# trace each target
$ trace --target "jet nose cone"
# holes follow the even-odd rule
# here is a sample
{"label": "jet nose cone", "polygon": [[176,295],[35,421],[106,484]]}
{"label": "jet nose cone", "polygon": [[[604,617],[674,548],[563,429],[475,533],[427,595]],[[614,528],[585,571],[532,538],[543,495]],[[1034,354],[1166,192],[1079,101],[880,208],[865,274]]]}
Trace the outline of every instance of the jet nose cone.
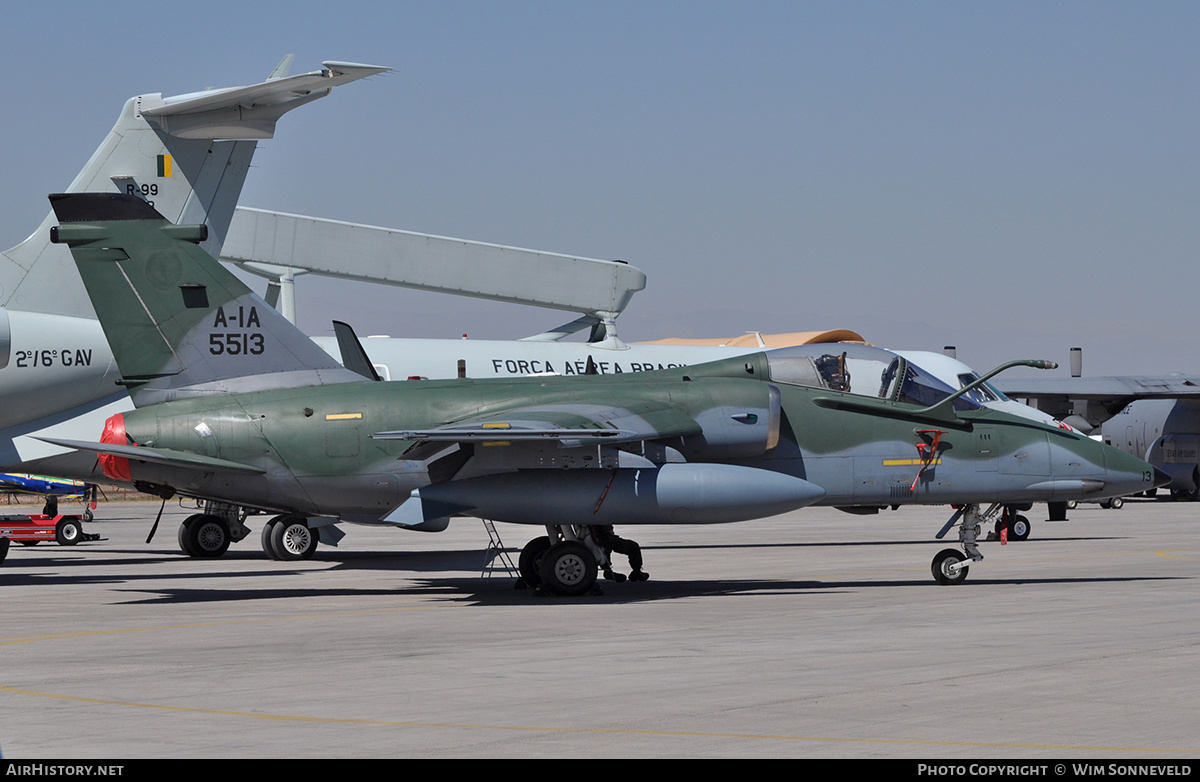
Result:
{"label": "jet nose cone", "polygon": [[1153,487],[1158,487],[1166,485],[1172,481],[1172,477],[1168,473],[1156,467],[1154,469],[1154,474]]}

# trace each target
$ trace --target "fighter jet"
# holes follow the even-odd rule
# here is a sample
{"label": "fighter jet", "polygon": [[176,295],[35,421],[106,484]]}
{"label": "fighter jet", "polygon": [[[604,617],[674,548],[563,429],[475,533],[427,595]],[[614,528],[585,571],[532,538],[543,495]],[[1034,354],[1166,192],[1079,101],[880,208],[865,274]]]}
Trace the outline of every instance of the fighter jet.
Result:
{"label": "fighter jet", "polygon": [[1094,434],[1098,432],[1103,442],[1144,460],[1172,477],[1168,487],[1174,499],[1200,500],[1200,376],[1181,374],[1148,376],[1082,377],[1082,354],[1080,348],[1071,348],[1071,378],[1012,379],[996,383],[1009,395],[1027,400],[1047,413],[1064,419],[1080,430]]}
{"label": "fighter jet", "polygon": [[[165,97],[160,93],[143,94],[127,100],[115,124],[67,190],[74,192],[109,190],[139,196],[176,222],[205,222],[209,227],[208,250],[219,253],[259,139],[272,139],[277,121],[287,112],[330,94],[332,88],[389,70],[383,67],[328,61],[317,71],[288,76],[292,58],[289,54],[262,83]],[[86,426],[91,431],[113,413],[129,408],[128,395],[114,382],[120,378],[68,251],[48,243],[52,214],[27,239],[0,256],[0,463],[9,469],[48,475],[86,477],[93,464],[87,459],[76,459],[33,438],[37,434],[68,436]]]}
{"label": "fighter jet", "polygon": [[940,583],[958,583],[982,556],[975,544],[982,524],[1007,501],[1110,496],[1148,488],[1165,479],[1144,462],[1070,431],[981,407],[969,398],[995,371],[954,392],[896,354],[850,345],[839,354],[812,354],[813,346],[754,354],[687,368],[632,374],[508,379],[378,382],[363,355],[341,367],[199,247],[208,235],[203,226],[172,225],[140,198],[109,194],[67,194],[50,197],[58,222],[50,241],[69,245],[136,409],[109,419],[99,443],[43,438],[56,445],[100,454],[104,472],[166,498],[181,495],[206,501],[206,509],[180,526],[181,541],[197,555],[217,555],[248,533],[243,520],[250,509],[277,513],[262,533],[267,553],[280,558],[310,557],[319,537],[328,541],[338,521],[394,525],[436,532],[458,515],[546,527],[549,534],[529,542],[522,557],[523,574],[558,595],[590,592],[606,556],[592,528],[615,524],[720,523],[770,516],[815,503],[867,510],[893,504],[962,504],[942,532],[958,524],[963,551],[945,549],[931,567]]}

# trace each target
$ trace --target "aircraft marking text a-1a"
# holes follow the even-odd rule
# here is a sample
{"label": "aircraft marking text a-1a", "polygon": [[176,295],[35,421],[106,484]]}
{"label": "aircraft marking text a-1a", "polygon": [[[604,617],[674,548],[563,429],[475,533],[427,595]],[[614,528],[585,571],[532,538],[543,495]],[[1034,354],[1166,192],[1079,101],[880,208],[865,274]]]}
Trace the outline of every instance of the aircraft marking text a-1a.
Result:
{"label": "aircraft marking text a-1a", "polygon": [[964,550],[946,549],[933,560],[938,582],[955,583],[966,577],[967,562],[982,559],[975,544],[982,523],[1006,501],[1056,501],[1139,492],[1166,478],[1135,458],[1070,431],[985,408],[969,399],[977,383],[953,392],[894,354],[856,345],[820,363],[801,349],[786,349],[671,370],[621,375],[374,383],[364,356],[358,374],[338,364],[199,247],[203,226],[171,225],[141,199],[111,194],[70,194],[50,197],[60,224],[51,240],[70,246],[136,409],[110,418],[100,443],[45,438],[56,445],[100,453],[105,472],[165,497],[179,494],[208,501],[208,511],[186,520],[180,534],[197,553],[220,554],[248,509],[276,512],[264,535],[268,552],[280,558],[310,556],[317,534],[326,540],[336,522],[382,523],[436,532],[455,515],[542,526],[550,533],[526,546],[524,572],[559,594],[589,592],[605,553],[593,540],[595,525],[728,522],[770,516],[814,503],[867,508],[893,504],[963,504],[953,517]]}

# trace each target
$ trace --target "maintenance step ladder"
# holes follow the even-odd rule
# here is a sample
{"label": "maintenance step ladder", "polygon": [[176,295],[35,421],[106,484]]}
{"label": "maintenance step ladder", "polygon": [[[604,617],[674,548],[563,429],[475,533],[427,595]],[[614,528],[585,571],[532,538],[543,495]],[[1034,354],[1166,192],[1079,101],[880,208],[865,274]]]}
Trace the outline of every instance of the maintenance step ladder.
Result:
{"label": "maintenance step ladder", "polygon": [[494,571],[502,571],[513,577],[519,577],[519,572],[505,548],[493,522],[489,519],[483,519],[483,524],[489,536],[489,545],[485,553],[484,561],[481,573],[481,578],[490,578]]}

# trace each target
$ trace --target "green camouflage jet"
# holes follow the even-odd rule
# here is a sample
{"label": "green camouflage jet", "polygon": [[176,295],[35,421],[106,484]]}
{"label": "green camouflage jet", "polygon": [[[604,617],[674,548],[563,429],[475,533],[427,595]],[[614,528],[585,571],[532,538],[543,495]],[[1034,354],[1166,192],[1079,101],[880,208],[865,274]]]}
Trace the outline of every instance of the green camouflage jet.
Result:
{"label": "green camouflage jet", "polygon": [[595,529],[609,525],[720,523],[767,517],[819,502],[862,513],[907,503],[960,505],[938,537],[957,523],[963,550],[945,549],[933,560],[933,574],[940,583],[959,583],[979,554],[979,532],[1010,504],[1125,495],[1164,481],[1147,463],[1070,431],[983,407],[971,399],[990,375],[955,392],[893,353],[853,345],[834,355],[791,348],[660,372],[509,379],[378,382],[361,348],[339,365],[201,249],[205,226],[172,225],[143,200],[123,194],[69,194],[50,197],[60,224],[50,238],[70,247],[136,409],[109,419],[100,443],[45,439],[59,446],[98,452],[105,474],[166,498],[177,494],[205,501],[205,510],[180,525],[180,546],[193,556],[217,556],[249,533],[243,519],[252,510],[278,514],[262,530],[263,548],[274,559],[307,558],[320,540],[337,543],[337,522],[388,524],[428,531],[444,530],[451,516],[464,516],[547,527],[521,554],[522,578],[560,595],[592,591],[598,568],[610,566]]}

